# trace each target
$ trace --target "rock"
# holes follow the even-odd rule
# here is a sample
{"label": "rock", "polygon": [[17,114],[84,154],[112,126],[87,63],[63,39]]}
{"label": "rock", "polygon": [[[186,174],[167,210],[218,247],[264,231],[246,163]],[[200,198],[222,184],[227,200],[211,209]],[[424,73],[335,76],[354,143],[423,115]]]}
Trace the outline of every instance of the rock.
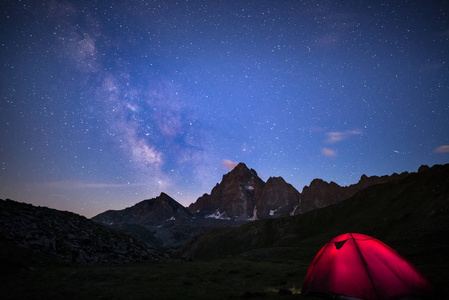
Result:
{"label": "rock", "polygon": [[100,263],[122,263],[132,261],[167,261],[166,253],[147,246],[145,243],[131,238],[130,236],[103,226],[76,214],[43,207],[36,207],[32,205],[9,200],[0,200],[0,238],[12,242],[18,246],[30,249],[37,252],[48,254],[73,263],[90,265]]}
{"label": "rock", "polygon": [[299,192],[291,185],[285,182],[282,177],[270,177],[266,183],[258,176],[256,171],[250,169],[243,163],[239,163],[232,171],[224,175],[222,181],[213,188],[210,195],[206,194],[201,197],[194,203],[189,206],[189,210],[192,214],[196,214],[201,217],[209,216],[220,217],[226,214],[229,218],[237,220],[251,220],[281,216],[290,214],[295,206],[299,205]]}
{"label": "rock", "polygon": [[187,209],[165,193],[161,193],[158,197],[140,202],[131,207],[121,210],[110,210],[100,214],[92,218],[93,221],[107,225],[128,224],[151,225],[156,225],[168,220],[189,220],[192,218],[192,214]]}
{"label": "rock", "polygon": [[425,165],[421,165],[418,169],[418,173],[429,170],[430,168],[429,166]]}
{"label": "rock", "polygon": [[379,177],[380,176],[373,176],[369,177],[364,174],[361,177],[358,183],[346,187],[342,187],[333,182],[328,183],[320,179],[314,179],[309,186],[304,187],[301,193],[301,203],[297,213],[302,213],[316,209],[328,206],[346,199],[350,198],[358,192],[373,185],[386,183],[392,181],[401,179],[410,174],[407,171],[400,174],[395,173],[389,176],[387,175]]}
{"label": "rock", "polygon": [[265,183],[258,176],[256,172],[252,169],[248,169],[244,163],[240,163],[230,172],[224,175],[221,182],[213,188],[210,195],[205,194],[194,203],[189,206],[189,211],[202,217],[213,215],[218,212],[220,215],[224,213],[231,218],[238,218],[242,216],[247,219],[254,216],[255,201],[255,196],[262,190]]}
{"label": "rock", "polygon": [[301,195],[292,185],[287,183],[282,177],[270,177],[265,184],[262,191],[256,198],[257,214],[258,218],[266,218],[284,216],[288,216],[294,209],[294,207],[299,205]]}
{"label": "rock", "polygon": [[144,242],[148,245],[155,248],[168,248],[175,250],[180,247],[189,239],[193,236],[201,233],[203,229],[194,224],[194,217],[187,209],[165,193],[161,193],[158,197],[140,202],[131,207],[121,210],[111,210],[100,214],[92,218],[93,221],[128,234]]}
{"label": "rock", "polygon": [[320,179],[314,179],[309,186],[305,186],[302,191],[301,196],[301,203],[299,211],[301,213],[327,206],[348,198],[347,194],[342,187],[337,184],[333,182],[328,183]]}
{"label": "rock", "polygon": [[258,219],[280,217],[299,214],[339,202],[352,196],[363,189],[376,184],[384,183],[402,178],[408,174],[407,172],[400,174],[379,177],[362,175],[358,183],[345,187],[340,186],[334,182],[329,183],[319,179],[315,179],[299,193],[293,186],[289,184],[281,177],[270,177],[266,183],[258,177],[256,171],[250,169],[243,163],[239,163],[233,170],[223,176],[222,181],[213,188],[210,194],[205,194],[188,207],[190,213],[200,218],[207,217],[246,221]]}

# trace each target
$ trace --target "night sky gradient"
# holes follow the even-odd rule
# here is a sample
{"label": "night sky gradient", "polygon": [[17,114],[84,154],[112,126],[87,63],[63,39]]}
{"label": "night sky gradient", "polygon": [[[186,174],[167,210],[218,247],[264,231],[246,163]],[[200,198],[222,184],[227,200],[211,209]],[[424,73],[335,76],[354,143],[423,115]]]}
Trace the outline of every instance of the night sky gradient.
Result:
{"label": "night sky gradient", "polygon": [[420,165],[449,163],[449,6],[447,1],[105,1],[30,1],[2,1],[0,32],[1,36],[0,125],[0,197],[71,211],[90,217],[108,209],[121,209],[165,192],[186,206],[210,190],[236,162],[244,162],[265,180],[272,176],[281,176],[300,191],[316,177],[343,185],[355,184],[362,175],[383,175],[406,171],[416,171]]}

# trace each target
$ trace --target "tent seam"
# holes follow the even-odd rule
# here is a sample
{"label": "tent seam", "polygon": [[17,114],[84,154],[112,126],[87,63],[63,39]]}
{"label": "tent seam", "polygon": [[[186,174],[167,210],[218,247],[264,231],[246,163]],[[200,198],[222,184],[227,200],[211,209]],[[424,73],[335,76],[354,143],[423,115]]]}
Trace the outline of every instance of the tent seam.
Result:
{"label": "tent seam", "polygon": [[349,233],[354,242],[354,244],[356,247],[358,253],[362,261],[362,263],[364,267],[370,281],[375,293],[377,299],[380,299],[379,294],[377,290],[367,266],[366,260],[365,260],[363,255],[360,250],[355,238],[353,237],[352,233]]}

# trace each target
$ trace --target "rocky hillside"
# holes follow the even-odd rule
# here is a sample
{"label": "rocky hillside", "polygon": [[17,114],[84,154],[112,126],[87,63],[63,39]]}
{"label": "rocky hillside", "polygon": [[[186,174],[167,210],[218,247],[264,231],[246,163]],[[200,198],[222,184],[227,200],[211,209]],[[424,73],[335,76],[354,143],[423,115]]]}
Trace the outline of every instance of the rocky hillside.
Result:
{"label": "rocky hillside", "polygon": [[165,261],[169,259],[168,254],[152,248],[132,237],[112,229],[107,228],[76,214],[43,207],[37,207],[30,204],[20,203],[9,199],[5,200],[0,199],[0,238],[2,242],[15,245],[19,247],[26,248],[38,253],[44,253],[62,259],[63,261],[81,264],[101,264],[120,263],[136,261]]}
{"label": "rocky hillside", "polygon": [[[273,219],[266,219],[248,223],[237,228],[220,228],[198,237],[183,249],[184,256],[198,258],[210,258],[225,257],[229,255],[241,255],[254,259],[261,259],[268,256],[272,258],[289,255],[295,259],[302,253],[302,249],[313,247],[318,251],[323,244],[337,235],[348,232],[364,233],[380,239],[407,256],[426,263],[434,263],[447,262],[447,254],[449,250],[449,164],[430,167],[421,167],[417,173],[412,173],[399,179],[382,184],[373,185],[364,189],[348,199],[327,207],[315,210],[296,216]],[[311,260],[316,252],[309,253]]]}
{"label": "rocky hillside", "polygon": [[365,175],[362,175],[358,183],[348,186],[342,187],[334,182],[328,183],[320,179],[314,179],[309,186],[304,187],[301,193],[301,203],[296,213],[302,213],[334,204],[351,197],[360,191],[370,186],[386,183],[392,181],[401,179],[405,177],[410,173],[406,172],[402,172],[404,173],[381,176],[373,176],[369,177]]}
{"label": "rocky hillside", "polygon": [[91,220],[102,225],[118,230],[131,235],[141,240],[150,246],[158,248],[165,248],[173,250],[177,250],[187,241],[193,237],[206,232],[215,227],[230,226],[234,226],[242,223],[225,218],[221,219],[198,217],[190,213],[188,209],[183,206],[165,193],[161,193],[158,197],[140,202],[131,207],[120,210],[110,210],[93,217]]}

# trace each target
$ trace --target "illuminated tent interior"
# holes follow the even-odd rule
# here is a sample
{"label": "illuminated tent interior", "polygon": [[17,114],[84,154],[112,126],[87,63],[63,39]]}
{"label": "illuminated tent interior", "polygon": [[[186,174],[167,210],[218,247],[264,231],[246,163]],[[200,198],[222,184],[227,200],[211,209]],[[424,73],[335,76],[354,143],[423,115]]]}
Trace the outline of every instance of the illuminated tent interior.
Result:
{"label": "illuminated tent interior", "polygon": [[322,247],[314,259],[306,275],[302,289],[302,294],[322,294],[337,298],[363,299],[368,300],[413,298],[432,294],[433,286],[413,265],[401,256],[393,249],[379,240],[366,235],[355,233],[346,233],[336,237]]}

